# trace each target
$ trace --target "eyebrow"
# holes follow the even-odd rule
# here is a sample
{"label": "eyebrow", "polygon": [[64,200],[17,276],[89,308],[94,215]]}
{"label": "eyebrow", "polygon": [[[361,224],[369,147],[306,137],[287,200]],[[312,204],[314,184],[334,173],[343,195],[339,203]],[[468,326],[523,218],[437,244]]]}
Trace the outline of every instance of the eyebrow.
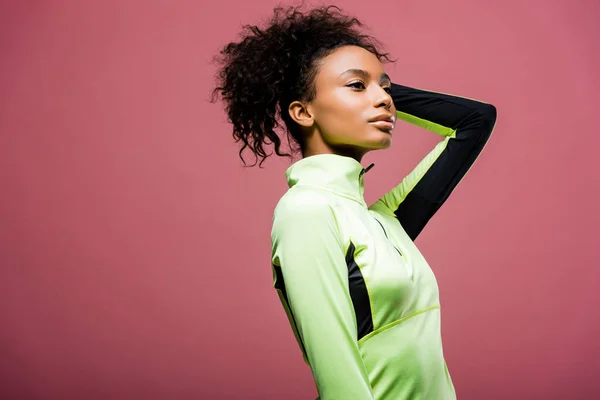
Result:
{"label": "eyebrow", "polygon": [[[339,75],[341,76],[350,74],[357,75],[362,78],[366,80],[370,77],[370,75],[367,71],[359,69],[349,69]],[[387,81],[391,82],[391,78],[386,73],[382,73],[379,78],[379,82],[386,81]]]}

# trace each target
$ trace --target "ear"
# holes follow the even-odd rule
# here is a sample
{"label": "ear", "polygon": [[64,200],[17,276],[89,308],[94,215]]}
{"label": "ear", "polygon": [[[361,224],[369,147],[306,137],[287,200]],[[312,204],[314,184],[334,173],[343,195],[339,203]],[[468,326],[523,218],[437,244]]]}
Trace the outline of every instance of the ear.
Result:
{"label": "ear", "polygon": [[313,125],[314,121],[314,117],[311,112],[308,106],[298,101],[294,101],[289,105],[288,110],[291,118],[300,125],[304,127],[309,127]]}

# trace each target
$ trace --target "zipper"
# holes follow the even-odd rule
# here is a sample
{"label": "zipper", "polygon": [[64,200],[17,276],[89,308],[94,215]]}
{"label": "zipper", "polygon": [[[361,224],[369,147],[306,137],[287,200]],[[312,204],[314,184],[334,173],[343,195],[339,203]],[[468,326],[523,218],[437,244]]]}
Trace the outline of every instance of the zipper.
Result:
{"label": "zipper", "polygon": [[[414,277],[413,272],[414,274],[413,268],[411,263],[394,244],[390,242],[394,248],[404,260],[408,275],[413,279],[414,279]],[[385,235],[389,242],[389,238],[386,231],[382,224],[377,218],[373,217],[378,223],[381,227]]]}
{"label": "zipper", "polygon": [[[381,227],[387,239],[389,240],[389,238],[383,226],[380,221],[377,220],[379,219],[374,218],[378,223]],[[392,244],[392,245],[403,258],[404,258],[404,256],[396,246]]]}
{"label": "zipper", "polygon": [[[368,172],[374,165],[374,163],[372,163],[367,167],[362,169],[359,175],[359,182],[360,180],[366,172]],[[384,228],[380,221],[376,218],[373,217],[379,224],[381,227],[387,239],[389,240],[387,233]],[[392,244],[392,245],[400,255],[401,257],[405,258],[404,256],[397,247]]]}
{"label": "zipper", "polygon": [[[405,265],[408,267],[409,271],[407,271],[409,276],[413,279],[414,279],[412,264],[410,262],[407,257],[405,257],[399,249],[390,241],[386,231],[383,225],[377,218],[373,217],[381,227],[383,231],[385,236],[388,241],[392,246],[399,254],[403,259],[405,261]],[[374,162],[367,167],[362,169],[359,175],[358,179],[360,185],[360,179],[364,177],[362,176],[371,169],[374,165]]]}

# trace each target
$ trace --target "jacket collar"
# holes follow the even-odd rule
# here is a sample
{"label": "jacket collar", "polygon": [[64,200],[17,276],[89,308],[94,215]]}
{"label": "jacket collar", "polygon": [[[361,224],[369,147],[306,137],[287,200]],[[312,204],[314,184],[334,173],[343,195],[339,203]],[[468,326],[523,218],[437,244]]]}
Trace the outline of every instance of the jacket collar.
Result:
{"label": "jacket collar", "polygon": [[300,159],[290,166],[286,171],[286,177],[289,187],[298,186],[309,186],[316,187],[331,191],[336,194],[356,201],[365,206],[364,193],[364,174],[375,165],[373,163],[366,168],[363,168],[362,164],[353,158],[334,154],[319,154]]}

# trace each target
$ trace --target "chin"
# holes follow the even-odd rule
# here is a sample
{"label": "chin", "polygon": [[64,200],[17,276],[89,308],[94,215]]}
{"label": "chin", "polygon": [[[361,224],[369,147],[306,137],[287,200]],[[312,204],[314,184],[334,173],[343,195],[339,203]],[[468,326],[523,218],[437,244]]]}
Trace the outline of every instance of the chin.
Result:
{"label": "chin", "polygon": [[381,131],[378,131],[376,134],[370,133],[368,137],[363,136],[358,140],[347,141],[343,144],[339,144],[335,147],[340,151],[343,151],[340,149],[353,149],[350,151],[355,151],[364,154],[373,150],[377,150],[386,149],[390,147],[392,143],[392,134]]}
{"label": "chin", "polygon": [[385,134],[385,136],[382,136],[371,142],[369,147],[374,150],[379,149],[385,149],[389,148],[392,144],[392,138],[391,134]]}

